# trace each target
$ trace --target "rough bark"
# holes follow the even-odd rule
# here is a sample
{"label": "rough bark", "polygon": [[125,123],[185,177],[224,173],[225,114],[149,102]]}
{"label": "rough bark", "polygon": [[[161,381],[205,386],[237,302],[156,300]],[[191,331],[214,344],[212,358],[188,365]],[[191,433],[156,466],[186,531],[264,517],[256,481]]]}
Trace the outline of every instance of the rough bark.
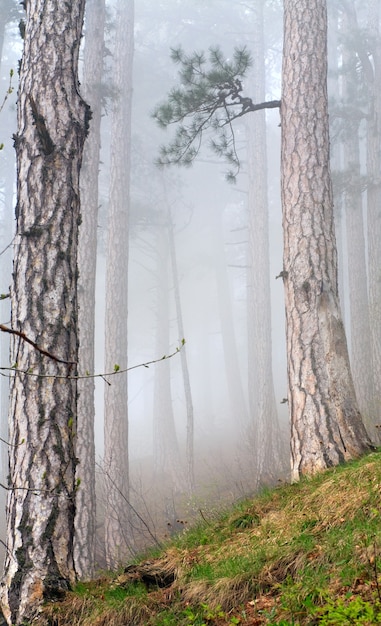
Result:
{"label": "rough bark", "polygon": [[313,473],[359,455],[369,449],[370,445],[357,404],[350,368],[345,333],[340,311],[337,282],[337,255],[334,228],[332,190],[329,163],[329,142],[327,100],[327,27],[326,4],[325,0],[284,0],[284,46],[281,117],[282,131],[282,194],[284,245],[284,271],[289,391],[288,396],[291,421],[291,448],[292,478],[297,480],[301,473]]}
{"label": "rough bark", "polygon": [[18,369],[28,373],[15,373],[11,380],[9,496],[7,506],[7,552],[1,592],[2,609],[9,624],[20,624],[35,617],[44,599],[57,596],[74,582],[73,545],[75,502],[75,448],[77,384],[67,376],[76,374],[77,350],[77,242],[79,215],[79,173],[88,117],[88,109],[78,92],[77,67],[84,8],[84,1],[69,3],[28,0],[25,36],[18,97],[18,131],[15,139],[18,178],[17,227],[12,291],[12,327],[55,356],[51,359],[14,334],[11,344],[12,361]]}
{"label": "rough bark", "polygon": [[[88,0],[86,5],[84,63],[82,84],[84,96],[91,107],[93,115],[91,122],[89,136],[85,144],[81,174],[81,223],[79,235],[78,261],[79,269],[78,301],[79,349],[79,372],[94,372],[95,293],[98,217],[98,181],[100,146],[101,100],[101,87],[103,67],[105,8],[105,0]],[[94,380],[90,378],[78,382],[77,472],[77,477],[80,482],[77,494],[74,553],[76,570],[79,577],[83,579],[92,577],[94,572],[96,518],[95,471],[94,414]]]}
{"label": "rough bark", "polygon": [[[132,0],[119,0],[117,4],[117,24],[114,53],[113,78],[119,95],[113,105],[112,124],[110,198],[109,207],[106,281],[105,360],[106,371],[112,371],[117,364],[121,369],[127,368],[127,283],[128,261],[128,220],[129,198],[130,153],[132,78],[134,5]],[[119,565],[129,553],[128,524],[129,475],[128,458],[127,382],[126,375],[113,376],[111,385],[105,385],[105,423],[104,427],[105,441],[105,451],[104,455],[106,496],[105,527],[106,559],[109,566]]]}
{"label": "rough bark", "polygon": [[[248,157],[249,179],[248,202],[249,213],[248,230],[249,238],[248,257],[247,292],[249,403],[250,418],[249,440],[254,461],[255,481],[257,486],[266,478],[279,476],[282,472],[281,435],[278,419],[273,380],[272,363],[271,312],[268,208],[267,183],[266,111],[259,111],[248,120]],[[250,82],[250,91],[255,102],[265,101],[264,27],[263,22],[263,13],[264,1],[260,0],[252,10],[252,25],[253,39],[250,46],[253,52],[254,65]]]}

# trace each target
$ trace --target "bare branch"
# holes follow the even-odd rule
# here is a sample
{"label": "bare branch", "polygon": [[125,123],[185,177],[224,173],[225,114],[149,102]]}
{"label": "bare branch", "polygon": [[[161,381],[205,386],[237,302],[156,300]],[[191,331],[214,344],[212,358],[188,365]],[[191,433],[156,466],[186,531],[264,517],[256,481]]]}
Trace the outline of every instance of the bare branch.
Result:
{"label": "bare branch", "polygon": [[[171,353],[150,361],[138,364],[125,368],[119,368],[116,364],[114,367],[114,371],[106,373],[92,373],[87,372],[81,375],[61,375],[43,374],[35,372],[31,369],[25,370],[19,369],[16,367],[0,367],[0,375],[9,377],[13,374],[21,374],[38,378],[48,378],[72,380],[77,380],[101,378],[109,385],[112,385],[106,378],[126,373],[127,372],[141,367],[148,368],[152,365],[171,358],[177,355],[185,344],[185,339],[182,339],[179,346]],[[48,353],[40,350],[39,351],[48,356],[52,356]],[[2,372],[12,372],[12,374],[6,374]]]}
{"label": "bare branch", "polygon": [[[57,362],[71,366],[77,365],[77,363],[72,361],[67,361],[59,358],[54,355],[48,351],[41,348],[38,344],[28,337],[22,332],[8,327],[0,323],[0,331],[14,335],[18,336],[33,347],[39,352],[43,355]],[[1,369],[5,368],[0,368]]]}

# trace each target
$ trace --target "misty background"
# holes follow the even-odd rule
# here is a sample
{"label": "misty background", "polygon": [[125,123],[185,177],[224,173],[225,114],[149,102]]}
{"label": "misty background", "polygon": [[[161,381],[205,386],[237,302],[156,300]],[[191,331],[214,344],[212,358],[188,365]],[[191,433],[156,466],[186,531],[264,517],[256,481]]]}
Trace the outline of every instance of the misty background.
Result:
{"label": "misty background", "polygon": [[[253,98],[259,66],[265,77],[265,100],[279,100],[282,47],[282,2],[256,0],[232,3],[225,0],[167,0],[153,4],[148,0],[135,0],[129,190],[124,201],[128,217],[128,313],[128,367],[144,364],[175,353],[168,359],[118,375],[128,391],[129,502],[144,524],[136,524],[131,541],[132,552],[183,528],[190,523],[265,485],[288,479],[289,438],[283,292],[282,272],[282,233],[279,170],[280,129],[278,109],[265,112],[266,145],[255,144],[255,152],[267,165],[266,207],[261,205],[259,192],[251,187],[249,143],[252,113],[237,120],[233,131],[241,166],[234,185],[226,181],[227,164],[208,149],[207,137],[192,168],[160,168],[155,164],[161,144],[168,142],[173,134],[158,127],[151,114],[178,82],[178,67],[170,60],[170,49],[180,45],[188,55],[218,45],[228,59],[236,46],[258,51],[258,9],[263,10],[263,56],[256,57],[245,81],[245,93]],[[330,59],[329,88],[331,97],[332,151],[340,258],[342,304],[350,345],[353,329],[351,316],[348,223],[349,189],[360,196],[357,214],[364,230],[363,255],[368,249],[366,230],[366,120],[363,116],[357,125],[360,176],[354,175],[345,157],[345,144],[354,128],[336,112],[347,97],[355,107],[366,109],[366,95],[355,51],[351,53],[350,42],[362,37],[367,18],[367,3],[348,2],[357,12],[355,25],[334,0],[330,4]],[[112,113],[124,94],[115,70],[116,2],[107,0],[103,37],[102,80],[96,87],[101,106],[94,347],[96,374],[105,374],[105,324],[110,186],[113,151]],[[0,154],[0,293],[7,294],[11,278],[15,199],[15,160],[12,135],[16,130],[17,69],[22,50],[19,23],[24,14],[20,5],[9,0],[0,2],[1,83],[0,100],[8,93],[10,71],[14,69],[13,86],[0,112],[0,141],[5,145]],[[268,283],[270,304],[263,313],[271,329],[271,341],[266,343],[271,356],[276,421],[271,426],[272,448],[257,433],[267,431],[266,418],[253,416],[253,407],[259,407],[264,390],[255,384],[255,369],[262,369],[262,356],[256,353],[258,342],[249,331],[252,312],[264,306],[262,291],[252,293],[253,275],[263,271],[263,256],[268,258]],[[97,487],[97,564],[105,565],[103,538],[105,488],[105,393],[113,395],[114,377],[95,377],[95,448]],[[7,432],[8,370],[1,370],[1,483],[7,484]],[[250,219],[264,210],[268,229],[268,249],[252,246]],[[193,481],[189,480],[189,415],[193,417]],[[1,333],[1,367],[9,367],[8,335]],[[5,541],[5,488],[1,492],[0,540]],[[1,323],[10,325],[9,299],[1,300]],[[83,68],[89,17],[87,12],[81,58]],[[184,390],[184,352],[189,376],[188,395]],[[125,321],[127,312],[115,310],[115,319]],[[119,175],[128,179],[128,162]]]}

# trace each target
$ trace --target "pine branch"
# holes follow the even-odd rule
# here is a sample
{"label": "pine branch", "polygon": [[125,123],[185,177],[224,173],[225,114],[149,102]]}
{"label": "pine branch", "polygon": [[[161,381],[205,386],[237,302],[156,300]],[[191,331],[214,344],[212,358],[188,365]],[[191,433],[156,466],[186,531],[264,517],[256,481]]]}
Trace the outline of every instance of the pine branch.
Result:
{"label": "pine branch", "polygon": [[[190,166],[198,155],[205,131],[211,131],[215,137],[210,143],[211,149],[224,158],[239,171],[240,164],[237,152],[232,122],[249,113],[260,110],[280,107],[280,100],[274,100],[255,104],[250,97],[243,95],[243,80],[251,63],[250,55],[246,48],[235,49],[232,61],[225,61],[220,48],[210,48],[208,60],[203,52],[199,53],[195,52],[188,57],[180,47],[171,50],[171,59],[180,66],[179,77],[181,86],[173,88],[168,94],[166,102],[156,107],[153,113],[153,117],[161,128],[165,129],[172,124],[177,126],[174,138],[168,145],[161,146],[157,165],[162,166],[173,164]],[[230,173],[230,177],[235,178],[235,174]]]}

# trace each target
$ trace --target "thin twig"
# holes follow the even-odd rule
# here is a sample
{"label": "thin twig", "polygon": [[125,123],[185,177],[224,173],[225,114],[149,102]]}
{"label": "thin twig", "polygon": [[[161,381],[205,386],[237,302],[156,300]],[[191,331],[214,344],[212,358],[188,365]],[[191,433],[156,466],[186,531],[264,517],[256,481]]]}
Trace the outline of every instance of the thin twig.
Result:
{"label": "thin twig", "polygon": [[[172,353],[150,361],[121,369],[118,368],[111,372],[105,373],[96,373],[92,374],[88,373],[84,375],[62,375],[42,374],[33,372],[31,369],[25,370],[19,369],[16,367],[0,367],[0,375],[11,377],[11,375],[2,373],[2,372],[7,371],[39,378],[51,378],[58,379],[77,380],[101,378],[109,385],[112,384],[105,378],[117,375],[122,374],[141,367],[149,368],[149,366],[171,358],[178,354],[185,344],[185,340],[183,339],[180,346],[177,347]],[[50,356],[48,352],[46,356]],[[33,344],[34,344],[30,341],[28,342]]]}
{"label": "thin twig", "polygon": [[98,463],[96,464],[101,470],[110,482],[113,487],[122,498],[145,527],[148,533],[157,546],[162,547],[156,536],[152,532],[148,524],[131,503],[130,501],[115,483],[115,482],[112,478],[107,470]]}

